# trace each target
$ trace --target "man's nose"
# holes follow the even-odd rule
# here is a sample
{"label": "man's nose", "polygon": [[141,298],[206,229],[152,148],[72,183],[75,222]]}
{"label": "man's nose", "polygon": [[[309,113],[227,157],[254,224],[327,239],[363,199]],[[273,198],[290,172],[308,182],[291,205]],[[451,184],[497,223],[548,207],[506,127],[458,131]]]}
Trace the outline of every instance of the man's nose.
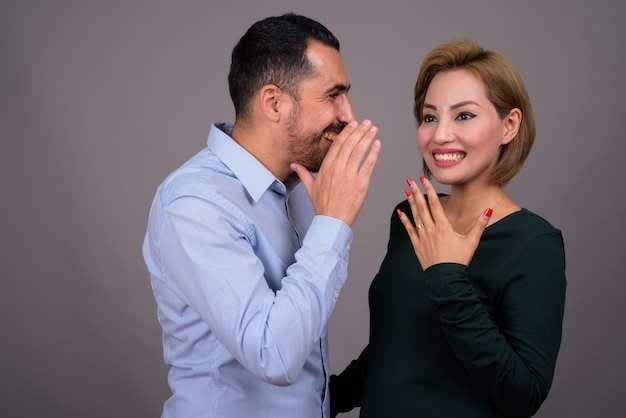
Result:
{"label": "man's nose", "polygon": [[339,100],[339,108],[337,118],[340,122],[349,123],[357,119],[354,114],[352,106],[350,99],[346,96],[342,96]]}

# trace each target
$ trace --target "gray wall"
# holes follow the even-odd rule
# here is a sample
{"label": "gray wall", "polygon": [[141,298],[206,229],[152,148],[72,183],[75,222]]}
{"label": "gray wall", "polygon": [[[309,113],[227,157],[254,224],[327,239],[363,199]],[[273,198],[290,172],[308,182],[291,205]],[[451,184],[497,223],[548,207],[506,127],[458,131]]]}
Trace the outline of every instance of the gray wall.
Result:
{"label": "gray wall", "polygon": [[372,118],[380,128],[383,150],[362,215],[356,225],[349,278],[330,323],[332,368],[336,373],[358,354],[368,338],[367,289],[383,258],[392,208],[404,197],[405,177],[420,175],[420,157],[416,146],[411,94],[419,63],[429,49],[455,37],[470,36],[510,56],[525,77],[537,116],[538,138],[528,163],[506,191],[520,204],[543,215],[562,230],[566,241],[568,290],[563,343],[552,390],[538,417],[615,417],[626,410],[624,393],[626,368],[625,303],[624,263],[625,101],[625,4],[619,0],[575,1],[522,1],[454,0],[440,2],[359,0],[288,1],[225,1],[71,0],[43,1],[3,0],[0,4],[0,339],[2,416],[19,417],[157,417],[168,392],[155,307],[140,250],[149,207],[155,188],[163,177],[204,145],[210,122],[234,119],[225,83],[231,48],[251,23],[266,16],[293,10],[319,19],[338,35],[352,84],[351,96],[358,118]]}

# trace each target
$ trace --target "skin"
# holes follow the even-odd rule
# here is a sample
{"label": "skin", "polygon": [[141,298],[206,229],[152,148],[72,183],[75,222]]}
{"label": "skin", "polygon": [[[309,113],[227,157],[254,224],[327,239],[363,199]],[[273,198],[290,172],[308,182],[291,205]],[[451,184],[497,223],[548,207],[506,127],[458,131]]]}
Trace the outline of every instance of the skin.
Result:
{"label": "skin", "polygon": [[423,115],[424,119],[417,132],[417,141],[425,161],[437,181],[451,186],[450,197],[439,199],[433,186],[427,179],[421,177],[420,181],[428,197],[428,204],[416,182],[408,180],[410,188],[407,195],[416,224],[424,227],[415,227],[403,213],[399,213],[423,269],[439,263],[450,262],[469,265],[484,229],[490,224],[521,208],[506,196],[502,187],[489,181],[489,177],[497,161],[500,147],[513,140],[519,129],[522,116],[520,109],[512,109],[504,118],[500,118],[494,106],[488,99],[482,81],[467,71],[457,69],[438,73],[433,79],[426,93]]}
{"label": "skin", "polygon": [[[250,119],[245,121],[236,121],[232,134],[233,139],[252,154],[280,180],[284,181],[295,172],[299,176],[311,199],[317,215],[323,215],[340,219],[350,226],[355,222],[364,202],[373,170],[379,156],[381,145],[376,136],[379,129],[368,120],[357,123],[348,94],[350,84],[339,51],[312,40],[307,48],[306,55],[316,70],[312,76],[301,83],[299,90],[300,101],[296,101],[278,86],[269,84],[262,87],[255,97]],[[317,172],[315,178],[310,171]]]}
{"label": "skin", "polygon": [[288,149],[294,162],[298,162],[310,171],[317,172],[332,142],[347,124],[356,120],[348,95],[350,84],[338,51],[315,42],[307,49],[307,57],[316,70],[315,76],[304,81],[300,86],[300,102],[292,102],[291,113],[285,122],[285,127],[290,138]]}

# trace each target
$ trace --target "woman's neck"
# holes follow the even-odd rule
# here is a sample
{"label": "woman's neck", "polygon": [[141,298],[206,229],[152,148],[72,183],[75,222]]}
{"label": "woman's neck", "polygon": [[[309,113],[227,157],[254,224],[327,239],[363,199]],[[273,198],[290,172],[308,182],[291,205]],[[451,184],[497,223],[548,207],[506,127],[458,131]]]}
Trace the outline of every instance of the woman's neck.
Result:
{"label": "woman's neck", "polygon": [[494,212],[492,216],[492,222],[504,216],[502,208],[508,205],[509,200],[502,186],[494,185],[477,188],[471,188],[457,186],[453,186],[447,199],[442,202],[446,215],[454,230],[459,233],[464,234],[468,232],[477,220],[480,214],[484,212],[487,208],[491,208]]}

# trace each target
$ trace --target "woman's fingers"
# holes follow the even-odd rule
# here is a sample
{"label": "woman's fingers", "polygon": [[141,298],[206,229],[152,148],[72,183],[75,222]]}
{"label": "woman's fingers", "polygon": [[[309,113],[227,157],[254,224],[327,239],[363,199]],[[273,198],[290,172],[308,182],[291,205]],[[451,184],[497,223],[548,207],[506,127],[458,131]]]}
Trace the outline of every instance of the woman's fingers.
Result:
{"label": "woman's fingers", "polygon": [[490,207],[481,214],[472,227],[466,236],[472,241],[478,243],[488,224],[493,213],[493,211]]}
{"label": "woman's fingers", "polygon": [[432,218],[436,222],[434,223],[439,223],[443,222],[447,223],[447,219],[437,193],[434,187],[430,181],[424,177],[420,175],[420,181],[423,185],[425,189],[428,199],[428,208]]}
{"label": "woman's fingers", "polygon": [[480,215],[467,236],[456,233],[450,224],[433,185],[426,179],[421,176],[420,181],[424,188],[427,200],[415,181],[407,179],[410,188],[407,192],[408,201],[414,218],[414,222],[398,209],[398,214],[408,234],[416,254],[423,269],[435,264],[446,262],[469,265],[482,234],[487,225],[493,211],[489,208]]}
{"label": "woman's fingers", "polygon": [[423,226],[420,229],[433,226],[441,222],[445,224],[447,220],[438,196],[436,191],[431,182],[426,179],[420,175],[420,182],[424,188],[428,201],[424,196],[424,192],[421,191],[417,183],[411,179],[406,179],[410,188],[407,192],[407,196],[410,203],[416,226]]}
{"label": "woman's fingers", "polygon": [[418,240],[417,229],[406,214],[399,209],[397,209],[397,213],[408,234],[411,241],[415,247]]}

